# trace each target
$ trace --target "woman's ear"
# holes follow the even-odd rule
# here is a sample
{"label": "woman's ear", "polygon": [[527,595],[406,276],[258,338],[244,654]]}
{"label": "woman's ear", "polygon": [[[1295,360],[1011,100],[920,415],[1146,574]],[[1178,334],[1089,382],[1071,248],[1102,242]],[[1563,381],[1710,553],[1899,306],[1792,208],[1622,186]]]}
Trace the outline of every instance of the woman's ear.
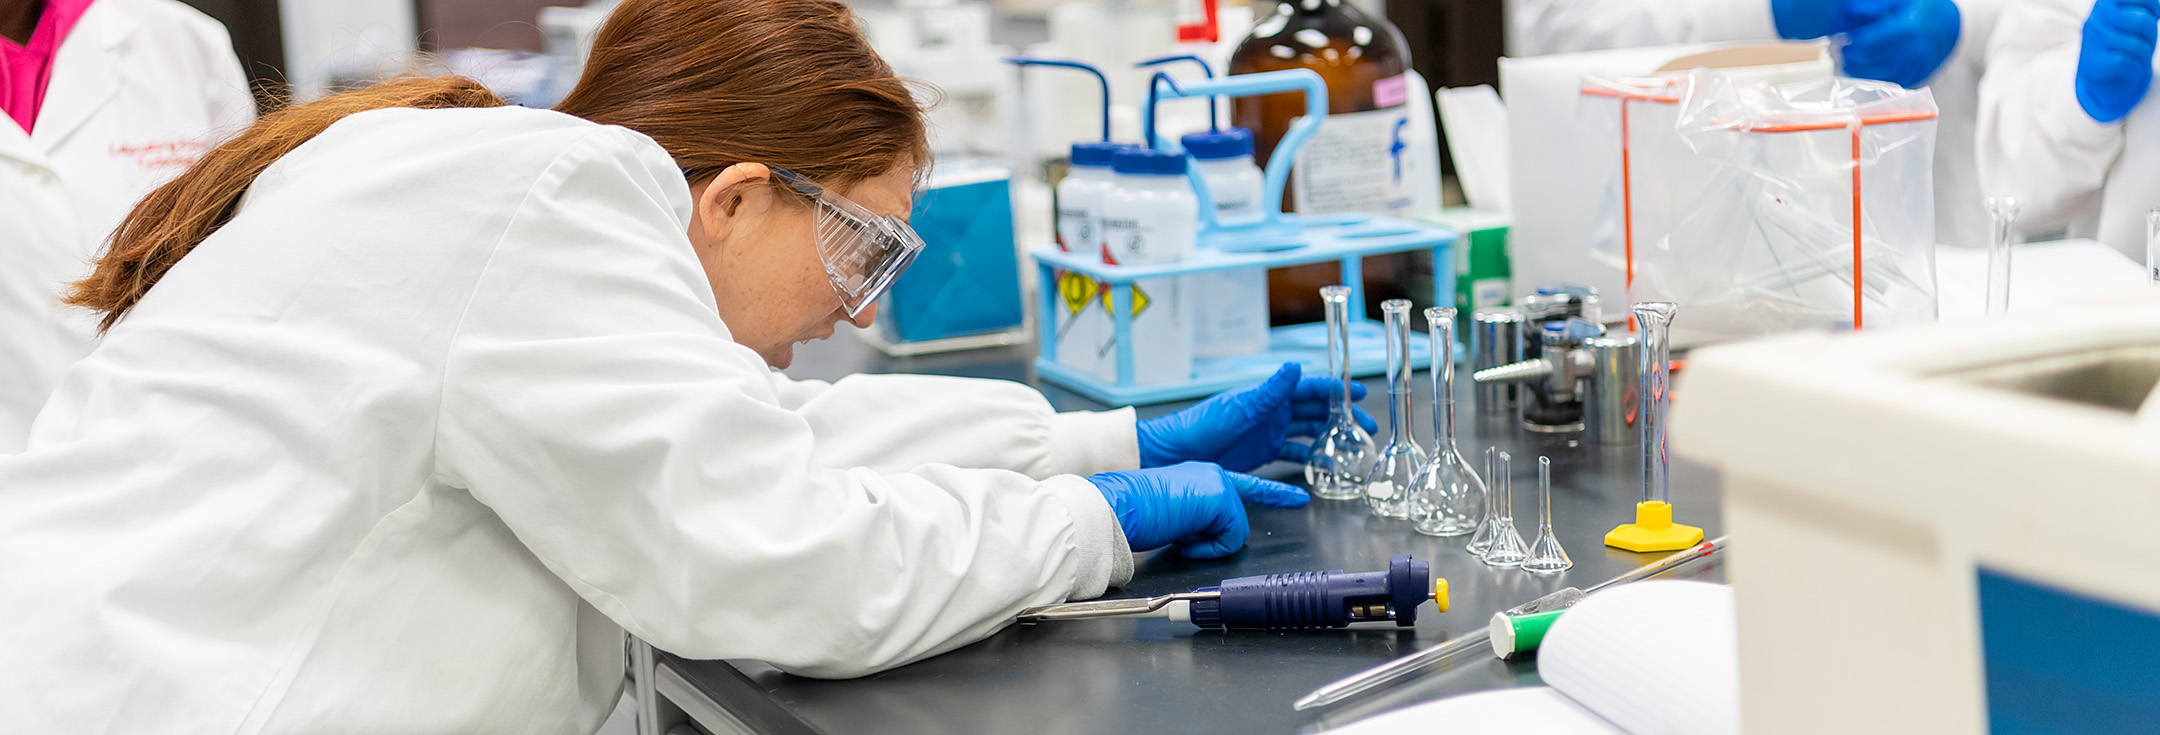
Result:
{"label": "woman's ear", "polygon": [[730,166],[705,183],[704,187],[695,193],[693,228],[701,229],[702,241],[716,245],[727,242],[730,235],[742,227],[745,213],[763,208],[767,204],[764,187],[771,181],[770,170],[763,164],[743,163]]}

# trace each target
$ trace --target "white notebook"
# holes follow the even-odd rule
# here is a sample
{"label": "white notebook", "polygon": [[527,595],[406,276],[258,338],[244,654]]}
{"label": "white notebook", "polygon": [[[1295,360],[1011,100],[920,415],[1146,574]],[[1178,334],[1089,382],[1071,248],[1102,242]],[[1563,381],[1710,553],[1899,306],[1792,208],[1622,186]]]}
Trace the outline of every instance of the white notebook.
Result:
{"label": "white notebook", "polygon": [[1538,671],[1547,686],[1472,693],[1395,711],[1330,731],[1342,735],[1395,735],[1405,732],[1504,732],[1513,735],[1737,735],[1739,728],[1736,631],[1732,588],[1723,585],[1685,581],[1649,581],[1613,588],[1588,597],[1554,623],[1538,650]]}

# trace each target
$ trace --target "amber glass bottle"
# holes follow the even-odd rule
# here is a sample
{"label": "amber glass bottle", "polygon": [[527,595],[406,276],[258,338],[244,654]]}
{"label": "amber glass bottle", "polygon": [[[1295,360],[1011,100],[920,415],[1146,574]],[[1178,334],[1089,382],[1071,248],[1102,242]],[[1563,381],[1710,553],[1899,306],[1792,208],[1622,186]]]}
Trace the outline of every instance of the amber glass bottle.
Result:
{"label": "amber glass bottle", "polygon": [[[1383,18],[1372,17],[1344,0],[1284,0],[1269,11],[1259,4],[1260,20],[1230,58],[1231,74],[1310,68],[1321,76],[1328,88],[1330,123],[1307,144],[1284,206],[1306,212],[1359,211],[1400,215],[1409,203],[1400,168],[1404,148],[1399,120],[1408,96],[1403,74],[1410,68],[1410,54],[1399,30]],[[1335,265],[1314,265],[1275,271],[1270,275],[1271,310],[1277,323],[1315,321],[1322,308],[1316,289],[1341,281]],[[1233,123],[1254,131],[1256,161],[1264,166],[1293,119],[1303,114],[1305,101],[1299,92],[1233,99]],[[1369,305],[1400,295],[1392,285],[1402,282],[1407,259],[1394,256],[1368,259]]]}
{"label": "amber glass bottle", "polygon": [[[1229,73],[1236,74],[1304,68],[1317,71],[1328,87],[1330,115],[1342,115],[1402,106],[1406,101],[1402,76],[1410,66],[1410,54],[1399,30],[1384,19],[1371,17],[1344,0],[1288,0],[1276,3],[1273,12],[1263,15],[1229,60]],[[1263,165],[1293,119],[1303,113],[1305,103],[1300,93],[1286,93],[1254,97],[1239,97],[1233,101],[1234,124],[1254,131],[1257,162]]]}

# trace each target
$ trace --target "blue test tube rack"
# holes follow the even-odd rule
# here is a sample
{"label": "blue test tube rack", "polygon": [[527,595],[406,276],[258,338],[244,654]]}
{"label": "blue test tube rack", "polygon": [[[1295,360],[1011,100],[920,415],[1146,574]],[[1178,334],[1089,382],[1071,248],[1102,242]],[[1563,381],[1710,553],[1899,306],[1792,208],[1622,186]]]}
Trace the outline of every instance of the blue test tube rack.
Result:
{"label": "blue test tube rack", "polygon": [[[1324,81],[1311,70],[1290,70],[1177,82],[1158,74],[1142,111],[1152,148],[1177,151],[1177,145],[1156,135],[1152,123],[1157,99],[1236,97],[1302,90],[1307,112],[1287,131],[1265,169],[1263,215],[1242,221],[1218,222],[1205,182],[1195,165],[1187,169],[1201,208],[1198,252],[1180,263],[1155,265],[1107,265],[1094,253],[1066,253],[1047,247],[1029,252],[1040,271],[1037,374],[1048,381],[1110,405],[1140,405],[1195,398],[1265,379],[1284,362],[1300,362],[1310,375],[1323,373],[1328,366],[1326,325],[1318,322],[1272,328],[1269,348],[1257,354],[1220,358],[1196,358],[1190,380],[1136,385],[1131,327],[1134,282],[1233,270],[1266,269],[1329,262],[1339,263],[1350,293],[1351,372],[1358,376],[1381,374],[1386,368],[1383,325],[1366,317],[1362,259],[1372,256],[1427,250],[1433,254],[1433,304],[1453,304],[1455,231],[1399,218],[1351,213],[1304,215],[1283,212],[1281,199],[1296,153],[1326,119],[1328,103]],[[1107,287],[1114,338],[1115,381],[1057,363],[1055,328],[1062,298],[1056,275],[1062,270],[1082,274]],[[1431,366],[1426,340],[1414,339],[1411,343],[1413,364],[1420,369]]]}

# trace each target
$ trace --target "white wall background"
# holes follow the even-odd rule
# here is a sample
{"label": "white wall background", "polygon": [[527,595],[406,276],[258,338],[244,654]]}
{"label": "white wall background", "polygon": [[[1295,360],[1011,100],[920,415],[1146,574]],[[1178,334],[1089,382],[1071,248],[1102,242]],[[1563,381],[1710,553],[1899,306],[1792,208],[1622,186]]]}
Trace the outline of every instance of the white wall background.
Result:
{"label": "white wall background", "polygon": [[363,76],[388,66],[399,67],[408,63],[415,49],[416,25],[412,0],[278,0],[286,58],[286,74],[296,100],[305,101],[321,96],[333,81],[342,77]]}

